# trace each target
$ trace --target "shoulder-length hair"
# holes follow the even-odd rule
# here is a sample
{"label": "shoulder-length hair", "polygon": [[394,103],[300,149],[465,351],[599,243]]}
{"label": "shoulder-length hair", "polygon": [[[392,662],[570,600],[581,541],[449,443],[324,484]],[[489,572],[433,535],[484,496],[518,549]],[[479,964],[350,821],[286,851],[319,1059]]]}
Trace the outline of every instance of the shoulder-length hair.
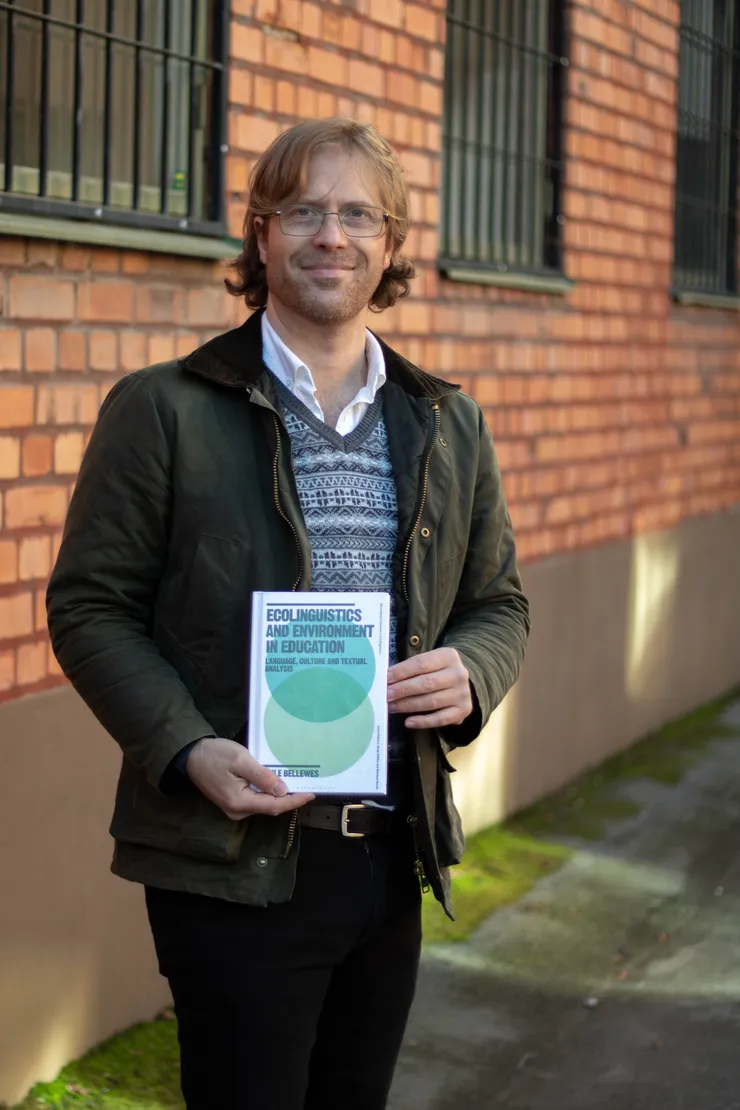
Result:
{"label": "shoulder-length hair", "polygon": [[250,176],[248,205],[244,222],[242,251],[232,263],[237,279],[226,279],[225,284],[231,295],[243,296],[250,309],[266,305],[268,290],[265,267],[260,260],[254,219],[274,213],[284,202],[299,197],[305,186],[309,160],[318,147],[326,145],[339,146],[351,154],[360,153],[375,173],[383,206],[390,216],[387,234],[392,250],[389,268],[384,273],[370,301],[370,308],[379,313],[409,293],[411,280],[415,273],[413,264],[400,252],[409,230],[408,202],[401,164],[388,143],[369,125],[351,118],[338,117],[302,122],[278,136],[257,162]]}

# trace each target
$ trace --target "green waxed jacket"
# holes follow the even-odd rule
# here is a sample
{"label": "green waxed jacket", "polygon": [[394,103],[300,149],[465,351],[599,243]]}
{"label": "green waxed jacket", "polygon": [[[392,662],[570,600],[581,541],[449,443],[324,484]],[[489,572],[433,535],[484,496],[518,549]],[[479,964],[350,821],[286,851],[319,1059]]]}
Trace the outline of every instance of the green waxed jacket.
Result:
{"label": "green waxed jacket", "polygon": [[[49,628],[56,656],[71,683],[122,749],[123,758],[111,831],[116,841],[113,871],[131,880],[261,905],[291,897],[300,842],[290,814],[232,821],[188,783],[172,791],[167,771],[179,750],[204,735],[234,736],[242,731],[246,717],[250,599],[253,590],[310,590],[311,554],[291,463],[290,444],[271,376],[262,362],[260,312],[242,326],[210,341],[183,360],[164,363],[124,377],[105,400],[81,467],[47,597]],[[470,674],[479,708],[461,727],[412,733],[415,810],[422,857],[433,891],[449,912],[449,866],[459,861],[465,843],[450,791],[448,751],[471,741],[517,678],[529,629],[528,610],[518,574],[513,537],[490,433],[478,405],[454,386],[423,373],[383,344],[387,375],[384,410],[397,493],[399,536],[393,564],[399,659],[445,644],[457,648]]]}

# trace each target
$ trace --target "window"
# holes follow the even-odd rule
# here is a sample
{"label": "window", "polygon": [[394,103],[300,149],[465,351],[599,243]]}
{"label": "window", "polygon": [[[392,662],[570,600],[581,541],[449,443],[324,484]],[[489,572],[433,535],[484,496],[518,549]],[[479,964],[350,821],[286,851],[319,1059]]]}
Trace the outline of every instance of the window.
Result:
{"label": "window", "polygon": [[214,234],[223,230],[222,175],[225,110],[225,0],[13,0],[0,4],[0,206],[1,210],[95,219],[108,222]]}
{"label": "window", "polygon": [[440,267],[444,272],[456,269],[525,273],[559,272],[561,266],[560,201],[562,172],[561,147],[563,73],[569,61],[563,57],[563,2],[556,0],[448,0],[443,149],[443,196]]}
{"label": "window", "polygon": [[740,54],[739,4],[734,0],[682,0],[679,62],[674,267],[674,287],[680,291],[725,295],[737,293],[737,230],[739,134]]}

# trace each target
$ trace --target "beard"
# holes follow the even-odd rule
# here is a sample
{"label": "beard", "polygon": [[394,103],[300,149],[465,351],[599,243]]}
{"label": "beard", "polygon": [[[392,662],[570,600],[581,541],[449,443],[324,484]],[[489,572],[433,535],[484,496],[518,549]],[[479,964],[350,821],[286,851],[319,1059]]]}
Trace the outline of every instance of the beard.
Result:
{"label": "beard", "polygon": [[[269,291],[288,308],[306,319],[319,324],[340,324],[355,318],[366,310],[383,276],[383,261],[381,257],[375,266],[360,252],[345,252],[341,254],[332,254],[330,258],[316,254],[312,247],[295,255],[286,262],[267,260],[266,277]],[[340,277],[317,277],[304,267],[331,263],[352,267],[349,273]]]}

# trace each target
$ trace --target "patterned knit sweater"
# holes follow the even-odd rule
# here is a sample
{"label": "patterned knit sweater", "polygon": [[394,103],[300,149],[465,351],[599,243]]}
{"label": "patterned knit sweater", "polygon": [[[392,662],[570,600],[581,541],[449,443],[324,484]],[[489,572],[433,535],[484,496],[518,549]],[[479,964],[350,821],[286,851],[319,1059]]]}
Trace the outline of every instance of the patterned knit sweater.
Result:
{"label": "patterned knit sweater", "polygon": [[[316,418],[282,383],[276,382],[291,442],[293,465],[298,493],[311,545],[312,559],[312,591],[384,591],[392,595],[392,559],[396,546],[398,530],[396,492],[382,407],[382,389],[377,395],[357,428],[344,437]],[[394,727],[390,733],[389,792],[397,796],[403,756],[402,730]],[[392,610],[390,626],[390,663],[396,662],[396,620]]]}

